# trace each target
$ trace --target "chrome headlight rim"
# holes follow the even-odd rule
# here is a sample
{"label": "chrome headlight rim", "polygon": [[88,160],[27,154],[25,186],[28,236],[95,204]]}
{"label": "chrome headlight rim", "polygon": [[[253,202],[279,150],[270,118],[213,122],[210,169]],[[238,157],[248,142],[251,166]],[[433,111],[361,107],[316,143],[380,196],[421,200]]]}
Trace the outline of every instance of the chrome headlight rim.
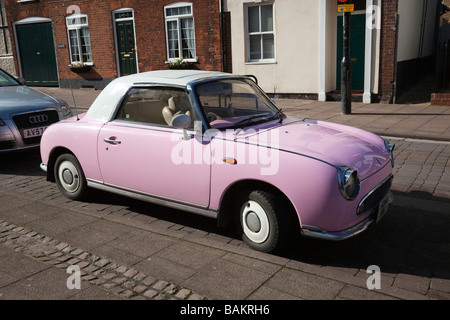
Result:
{"label": "chrome headlight rim", "polygon": [[72,115],[71,108],[67,105],[69,104],[60,104],[59,109],[61,113],[64,118],[68,117]]}
{"label": "chrome headlight rim", "polygon": [[343,197],[347,200],[351,201],[355,200],[358,196],[361,188],[360,184],[360,180],[358,176],[357,171],[345,166],[337,168],[338,172],[338,179],[339,189]]}
{"label": "chrome headlight rim", "polygon": [[390,156],[391,160],[391,166],[394,167],[394,156],[393,152],[395,148],[395,144],[390,144],[388,140],[384,138],[383,137],[385,147]]}

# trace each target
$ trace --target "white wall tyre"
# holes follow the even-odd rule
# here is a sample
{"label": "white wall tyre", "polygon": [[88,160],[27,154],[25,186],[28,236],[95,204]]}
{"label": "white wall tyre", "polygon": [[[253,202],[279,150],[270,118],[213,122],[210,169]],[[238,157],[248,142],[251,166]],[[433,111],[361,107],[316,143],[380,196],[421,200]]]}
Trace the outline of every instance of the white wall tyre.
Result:
{"label": "white wall tyre", "polygon": [[244,242],[253,249],[268,253],[273,252],[283,247],[288,236],[287,212],[283,209],[282,203],[273,195],[265,191],[257,190],[255,191],[247,192],[242,195],[237,202],[237,208],[238,212],[236,222],[239,232]]}
{"label": "white wall tyre", "polygon": [[70,199],[75,200],[80,200],[84,197],[86,193],[87,185],[85,177],[83,172],[81,166],[75,156],[71,154],[63,154],[56,160],[54,172],[56,180],[57,185],[63,195]]}

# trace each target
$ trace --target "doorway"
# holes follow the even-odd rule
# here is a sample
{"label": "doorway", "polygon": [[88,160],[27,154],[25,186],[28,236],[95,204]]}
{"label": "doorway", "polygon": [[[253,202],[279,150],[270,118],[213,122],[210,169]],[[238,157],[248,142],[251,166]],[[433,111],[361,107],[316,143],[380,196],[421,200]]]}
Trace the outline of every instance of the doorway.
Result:
{"label": "doorway", "polygon": [[113,12],[116,46],[116,57],[118,65],[118,76],[124,76],[137,73],[137,57],[135,40],[134,11],[131,9],[120,9]]}
{"label": "doorway", "polygon": [[45,22],[41,23],[19,23],[15,25],[16,37],[20,67],[22,77],[26,79],[26,84],[30,86],[58,86],[59,84],[56,58],[52,26],[51,22]]}
{"label": "doorway", "polygon": [[[365,58],[366,16],[365,14],[352,14],[351,17],[350,51],[350,55],[352,64],[352,89],[357,90],[364,90],[364,76]],[[341,64],[343,56],[343,16],[339,15],[337,18],[337,52],[336,87],[339,91],[341,87]]]}

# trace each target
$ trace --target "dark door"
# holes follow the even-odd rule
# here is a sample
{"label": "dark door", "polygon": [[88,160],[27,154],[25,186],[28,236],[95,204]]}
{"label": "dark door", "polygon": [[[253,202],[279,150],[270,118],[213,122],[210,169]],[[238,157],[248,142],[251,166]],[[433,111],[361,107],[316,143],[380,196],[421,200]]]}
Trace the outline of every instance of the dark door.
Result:
{"label": "dark door", "polygon": [[34,86],[59,86],[55,49],[51,22],[47,23],[25,24],[16,27],[22,74],[26,81],[27,85]]}
{"label": "dark door", "polygon": [[[352,89],[356,90],[360,90],[364,89],[364,76],[365,54],[365,50],[366,14],[352,14],[351,16],[350,55],[352,63]],[[337,38],[337,75],[336,84],[338,91],[341,86],[341,64],[343,56],[343,19],[342,15],[338,15]]]}
{"label": "dark door", "polygon": [[136,59],[135,44],[134,25],[133,21],[119,21],[121,22],[116,22],[117,42],[119,61],[120,76],[123,76],[136,73],[137,72]]}

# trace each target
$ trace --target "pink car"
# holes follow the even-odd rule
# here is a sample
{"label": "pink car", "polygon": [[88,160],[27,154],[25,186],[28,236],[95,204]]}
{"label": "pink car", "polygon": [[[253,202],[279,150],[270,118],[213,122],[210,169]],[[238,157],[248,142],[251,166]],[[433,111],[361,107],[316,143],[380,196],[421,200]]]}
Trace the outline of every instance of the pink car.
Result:
{"label": "pink car", "polygon": [[305,236],[334,240],[347,239],[365,230],[385,214],[392,199],[391,191],[393,160],[393,146],[377,135],[351,127],[309,119],[286,116],[249,77],[216,72],[184,70],[146,72],[116,79],[104,89],[86,113],[54,124],[45,131],[41,141],[42,169],[47,172],[47,179],[56,183],[63,194],[70,199],[83,199],[92,187],[217,219],[220,227],[234,221],[245,243],[256,250],[270,252],[284,245],[292,232],[300,232]]}

